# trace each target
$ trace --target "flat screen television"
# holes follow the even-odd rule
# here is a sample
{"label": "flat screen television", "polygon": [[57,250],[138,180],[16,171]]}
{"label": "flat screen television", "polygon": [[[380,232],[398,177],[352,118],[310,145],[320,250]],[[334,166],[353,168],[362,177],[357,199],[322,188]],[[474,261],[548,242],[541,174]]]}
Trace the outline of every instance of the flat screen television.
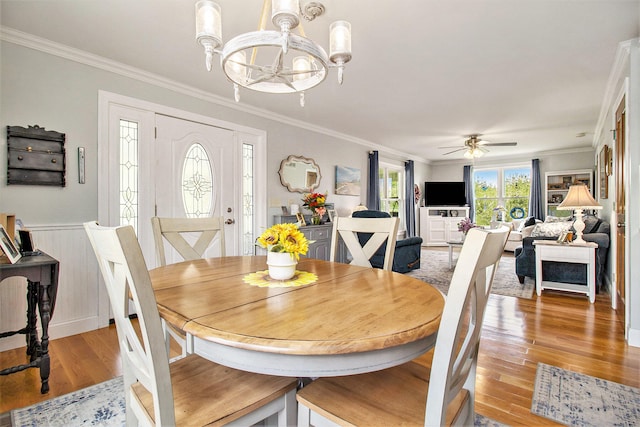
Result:
{"label": "flat screen television", "polygon": [[467,204],[465,191],[466,187],[464,182],[425,182],[425,206],[464,206]]}

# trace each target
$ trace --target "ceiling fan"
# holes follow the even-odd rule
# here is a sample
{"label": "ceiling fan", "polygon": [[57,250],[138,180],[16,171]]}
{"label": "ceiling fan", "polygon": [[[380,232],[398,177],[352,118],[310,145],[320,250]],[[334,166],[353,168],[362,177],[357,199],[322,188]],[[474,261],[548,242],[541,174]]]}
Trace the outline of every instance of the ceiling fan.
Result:
{"label": "ceiling fan", "polygon": [[465,150],[464,157],[469,158],[481,157],[489,150],[484,147],[493,146],[516,146],[518,142],[513,142],[493,143],[480,138],[481,134],[473,134],[468,136],[464,143],[464,147],[438,147],[442,149],[457,148],[453,150],[445,153],[442,155],[447,155]]}

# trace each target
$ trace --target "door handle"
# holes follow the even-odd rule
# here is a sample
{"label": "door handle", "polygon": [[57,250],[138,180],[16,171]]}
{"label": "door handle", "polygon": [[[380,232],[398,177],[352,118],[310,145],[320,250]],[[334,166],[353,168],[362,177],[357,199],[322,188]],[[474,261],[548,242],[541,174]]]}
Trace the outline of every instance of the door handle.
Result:
{"label": "door handle", "polygon": [[226,219],[225,224],[230,225],[235,223],[235,220],[231,218],[227,219],[227,221]]}
{"label": "door handle", "polygon": [[622,228],[624,228],[625,227],[625,223],[622,223],[618,222],[617,225],[617,227]]}

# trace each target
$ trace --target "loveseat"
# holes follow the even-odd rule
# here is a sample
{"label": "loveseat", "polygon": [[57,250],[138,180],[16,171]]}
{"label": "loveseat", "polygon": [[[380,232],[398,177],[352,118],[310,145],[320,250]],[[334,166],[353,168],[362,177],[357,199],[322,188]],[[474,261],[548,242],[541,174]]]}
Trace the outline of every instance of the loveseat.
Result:
{"label": "loveseat", "polygon": [[[552,230],[559,230],[563,227],[544,226],[549,222],[535,225],[539,230],[534,229],[530,237],[523,238],[523,244],[521,248],[516,248],[514,253],[515,259],[515,269],[520,283],[524,283],[524,277],[536,278],[535,252],[533,242],[537,240],[555,240],[559,236]],[[583,232],[583,239],[588,242],[594,242],[598,244],[596,252],[596,284],[598,291],[604,283],[604,274],[610,241],[610,224],[593,216],[585,216],[583,219],[585,223],[585,228]],[[543,273],[546,280],[586,285],[587,279],[587,267],[583,264],[559,262],[545,262],[543,264]],[[571,229],[571,221],[566,225],[566,229]]]}
{"label": "loveseat", "polygon": [[[393,262],[392,270],[401,273],[405,273],[415,269],[420,268],[420,263],[421,247],[423,240],[421,237],[411,237],[397,240]],[[352,217],[357,218],[383,218],[391,216],[388,213],[374,210],[362,210],[353,212]],[[385,242],[378,250],[370,260],[373,267],[382,268],[384,260],[384,254],[387,246]],[[359,240],[362,246],[367,242],[371,235],[367,233],[358,233]]]}

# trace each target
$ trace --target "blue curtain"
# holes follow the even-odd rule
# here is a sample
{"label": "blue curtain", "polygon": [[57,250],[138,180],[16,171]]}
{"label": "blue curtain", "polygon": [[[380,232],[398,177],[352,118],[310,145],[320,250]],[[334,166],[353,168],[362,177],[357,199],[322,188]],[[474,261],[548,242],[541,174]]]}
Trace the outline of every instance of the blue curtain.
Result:
{"label": "blue curtain", "polygon": [[373,151],[369,153],[369,173],[368,178],[367,201],[367,208],[370,210],[380,210],[380,199],[379,176],[379,168],[378,151]]}
{"label": "blue curtain", "polygon": [[473,223],[475,214],[474,209],[473,179],[472,166],[470,165],[465,165],[463,171],[463,179],[465,183],[466,201],[469,207],[469,217]]}
{"label": "blue curtain", "polygon": [[528,209],[528,215],[536,218],[536,219],[544,220],[544,209],[542,195],[542,190],[540,176],[540,172],[539,159],[532,159],[531,174],[530,199]]}
{"label": "blue curtain", "polygon": [[414,184],[414,163],[411,159],[405,162],[405,179],[406,183],[405,190],[405,209],[406,229],[407,237],[412,237],[416,235],[415,218],[415,207]]}

